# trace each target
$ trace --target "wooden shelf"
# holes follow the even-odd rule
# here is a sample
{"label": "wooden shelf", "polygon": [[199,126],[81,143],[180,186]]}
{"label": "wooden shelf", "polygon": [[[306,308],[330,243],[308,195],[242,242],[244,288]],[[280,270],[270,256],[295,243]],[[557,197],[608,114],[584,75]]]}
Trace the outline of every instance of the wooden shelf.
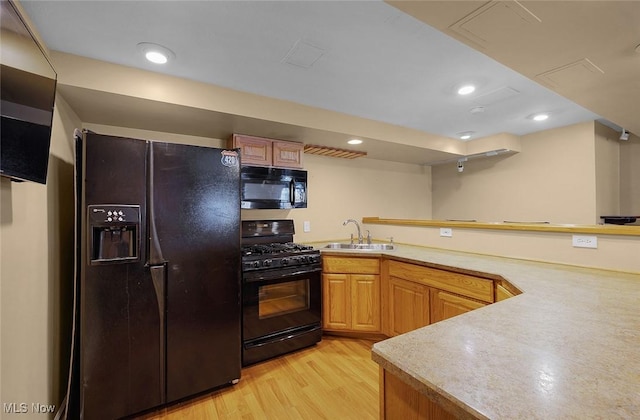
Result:
{"label": "wooden shelf", "polygon": [[499,223],[451,220],[394,219],[375,217],[363,217],[362,223],[371,224],[405,226],[424,227],[434,227],[457,228],[492,230],[525,231],[536,232],[584,234],[594,235],[598,234],[605,235],[634,236],[640,236],[640,226],[616,225],[585,225],[563,224],[533,223]]}
{"label": "wooden shelf", "polygon": [[324,156],[338,158],[354,159],[355,158],[367,156],[367,152],[342,149],[324,146],[310,145],[304,145],[304,153]]}

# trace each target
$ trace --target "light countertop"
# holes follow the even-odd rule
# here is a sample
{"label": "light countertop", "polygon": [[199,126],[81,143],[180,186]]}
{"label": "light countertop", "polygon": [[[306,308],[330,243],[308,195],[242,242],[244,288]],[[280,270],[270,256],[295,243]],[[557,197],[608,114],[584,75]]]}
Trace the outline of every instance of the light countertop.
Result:
{"label": "light countertop", "polygon": [[[368,253],[356,251],[357,255],[383,255],[404,260],[458,268],[467,271],[500,275],[522,291],[522,295],[374,344],[371,357],[382,367],[461,417],[499,419],[640,418],[640,275],[471,254],[399,244],[395,251]],[[342,251],[322,251],[328,253],[350,253]]]}

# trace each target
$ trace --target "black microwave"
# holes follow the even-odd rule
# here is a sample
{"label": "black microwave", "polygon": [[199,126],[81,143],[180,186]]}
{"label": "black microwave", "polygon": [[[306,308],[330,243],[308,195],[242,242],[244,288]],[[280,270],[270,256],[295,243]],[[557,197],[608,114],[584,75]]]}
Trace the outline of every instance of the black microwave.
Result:
{"label": "black microwave", "polygon": [[307,171],[300,170],[266,167],[243,166],[241,170],[241,209],[282,209],[307,208]]}

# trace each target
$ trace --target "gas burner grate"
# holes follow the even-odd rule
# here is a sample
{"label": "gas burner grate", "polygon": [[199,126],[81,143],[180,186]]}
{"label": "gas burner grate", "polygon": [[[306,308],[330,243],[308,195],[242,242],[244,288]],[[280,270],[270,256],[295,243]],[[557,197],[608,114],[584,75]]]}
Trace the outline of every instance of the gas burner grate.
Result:
{"label": "gas burner grate", "polygon": [[242,250],[243,255],[266,255],[283,253],[287,253],[307,251],[315,249],[312,246],[288,242],[286,243],[256,244],[244,246]]}

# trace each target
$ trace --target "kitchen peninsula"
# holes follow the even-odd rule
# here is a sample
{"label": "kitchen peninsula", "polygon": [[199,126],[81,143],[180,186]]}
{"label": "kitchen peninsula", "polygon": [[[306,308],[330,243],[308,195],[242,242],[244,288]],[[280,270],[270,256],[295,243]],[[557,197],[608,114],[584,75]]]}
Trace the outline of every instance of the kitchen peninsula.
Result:
{"label": "kitchen peninsula", "polygon": [[[374,344],[371,357],[381,366],[381,418],[450,418],[503,419],[526,418],[554,419],[559,418],[637,418],[640,414],[640,315],[637,308],[640,303],[640,275],[620,272],[488,256],[400,244],[394,251],[366,255],[442,268],[449,267],[460,272],[483,273],[504,278],[524,293],[471,312]],[[350,253],[341,251],[323,251],[326,255]],[[439,413],[442,417],[427,417],[428,409],[432,415]]]}

